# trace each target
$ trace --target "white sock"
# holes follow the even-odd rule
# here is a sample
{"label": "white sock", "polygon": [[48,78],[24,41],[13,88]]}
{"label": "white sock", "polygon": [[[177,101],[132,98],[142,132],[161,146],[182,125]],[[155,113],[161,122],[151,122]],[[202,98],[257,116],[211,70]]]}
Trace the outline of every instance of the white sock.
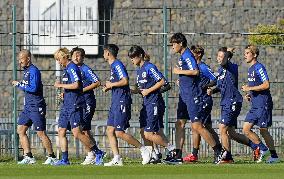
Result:
{"label": "white sock", "polygon": [[142,152],[143,151],[147,149],[147,146],[141,146],[139,150]]}
{"label": "white sock", "polygon": [[168,142],[168,146],[166,148],[170,151],[174,150],[175,148],[175,146],[169,143]]}
{"label": "white sock", "polygon": [[152,158],[155,158],[153,159],[158,160],[159,159],[156,153],[154,152],[156,151],[152,151]]}
{"label": "white sock", "polygon": [[91,151],[92,152],[88,152],[88,157],[90,158],[94,158],[95,157],[93,152]]}
{"label": "white sock", "polygon": [[153,147],[151,146],[146,146],[144,147],[150,151],[153,151]]}
{"label": "white sock", "polygon": [[154,148],[155,153],[158,154],[160,153],[159,149],[157,145],[154,145],[153,150]]}
{"label": "white sock", "polygon": [[119,155],[114,155],[114,160],[116,161],[120,160],[121,156],[118,154]]}

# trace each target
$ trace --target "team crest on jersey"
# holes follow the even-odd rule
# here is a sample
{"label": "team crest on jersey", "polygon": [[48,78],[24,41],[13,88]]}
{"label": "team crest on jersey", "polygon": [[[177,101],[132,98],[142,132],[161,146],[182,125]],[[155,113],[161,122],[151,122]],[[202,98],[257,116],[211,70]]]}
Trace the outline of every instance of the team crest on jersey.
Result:
{"label": "team crest on jersey", "polygon": [[114,74],[112,70],[111,69],[110,81],[114,79],[113,74]]}
{"label": "team crest on jersey", "polygon": [[178,61],[179,66],[182,66],[182,62],[183,63],[181,59]]}
{"label": "team crest on jersey", "polygon": [[24,75],[25,78],[27,78],[29,74],[29,72],[26,72]]}
{"label": "team crest on jersey", "polygon": [[255,81],[254,75],[254,71],[250,74],[249,72],[248,74],[249,78],[248,79],[249,82],[251,82]]}
{"label": "team crest on jersey", "polygon": [[142,74],[142,78],[146,78],[146,72],[143,72]]}
{"label": "team crest on jersey", "polygon": [[249,76],[254,77],[254,71],[250,74],[248,73]]}

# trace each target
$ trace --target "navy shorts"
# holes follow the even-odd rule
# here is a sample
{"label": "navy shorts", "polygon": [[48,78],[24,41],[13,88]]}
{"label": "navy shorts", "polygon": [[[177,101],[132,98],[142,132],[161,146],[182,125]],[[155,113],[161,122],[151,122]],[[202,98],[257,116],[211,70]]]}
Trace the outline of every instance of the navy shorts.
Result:
{"label": "navy shorts", "polygon": [[273,105],[265,105],[264,107],[256,108],[252,107],[249,112],[248,112],[246,117],[245,122],[248,122],[258,126],[261,128],[267,128],[271,126],[272,124],[272,113]]}
{"label": "navy shorts", "polygon": [[201,114],[201,118],[200,116],[202,123],[203,124],[205,125],[212,124],[211,115],[211,114],[213,103],[212,99],[206,99],[208,100],[204,100],[202,104]]}
{"label": "navy shorts", "polygon": [[189,114],[187,108],[187,106],[182,99],[180,95],[179,98],[179,99],[177,111],[177,120],[184,119],[189,120],[190,118],[189,119]]}
{"label": "navy shorts", "polygon": [[202,122],[201,116],[202,118],[202,112],[203,104],[202,100],[201,100],[197,98],[192,98],[184,99],[180,96],[179,95],[179,99],[177,111],[177,119],[190,119],[192,123],[195,122]]}
{"label": "navy shorts", "polygon": [[46,108],[44,105],[43,107],[39,107],[25,108],[21,113],[18,119],[18,125],[24,125],[29,127],[33,125],[32,124],[34,125],[34,129],[37,131],[45,131],[46,129],[46,117],[45,119],[46,112]]}
{"label": "navy shorts", "polygon": [[120,103],[112,103],[110,109],[107,124],[107,126],[111,126],[115,127],[115,130],[118,131],[123,131],[130,127],[129,122],[129,121],[131,118],[131,104],[130,102],[120,101]]}
{"label": "navy shorts", "polygon": [[58,127],[63,128],[70,130],[72,129],[80,126],[80,121],[82,120],[83,116],[83,107],[71,108],[66,108],[62,107],[61,109],[59,118],[58,123]]}
{"label": "navy shorts", "polygon": [[[165,110],[165,103],[163,102],[158,103],[158,105],[153,105],[152,107],[148,107],[148,109],[144,104],[140,112],[139,120],[140,124],[140,128],[144,128],[144,130],[148,132],[157,132],[156,130],[158,130],[159,131],[160,128],[164,128],[163,118]],[[155,114],[155,106],[157,106],[157,115],[153,115]],[[158,123],[156,124],[157,123],[152,121],[154,120],[158,120]],[[156,131],[149,131],[151,129],[152,129]],[[148,131],[146,129],[147,127],[148,129]],[[147,117],[150,116],[150,118]],[[149,122],[149,126],[148,124]],[[159,126],[156,126],[157,125]]]}
{"label": "navy shorts", "polygon": [[82,131],[84,131],[91,130],[91,122],[93,118],[95,111],[95,107],[96,109],[95,105],[92,105],[86,104],[86,108],[83,109],[83,117],[81,121],[80,122],[80,126],[82,127]]}
{"label": "navy shorts", "polygon": [[242,105],[242,103],[237,103],[236,102],[222,106],[221,107],[221,120],[219,121],[220,123],[230,127],[234,127],[237,128],[237,119],[240,113]]}

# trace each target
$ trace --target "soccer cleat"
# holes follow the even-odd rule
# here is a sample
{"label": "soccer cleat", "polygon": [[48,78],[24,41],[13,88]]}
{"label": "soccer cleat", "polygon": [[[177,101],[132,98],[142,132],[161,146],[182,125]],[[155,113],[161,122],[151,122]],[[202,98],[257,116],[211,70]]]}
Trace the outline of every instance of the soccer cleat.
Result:
{"label": "soccer cleat", "polygon": [[100,150],[96,152],[95,165],[103,165],[103,159],[105,155],[105,152],[104,152]]}
{"label": "soccer cleat", "polygon": [[253,152],[253,157],[254,161],[257,161],[259,159],[260,155],[260,150],[258,146]]}
{"label": "soccer cleat", "polygon": [[106,163],[104,163],[104,166],[123,166],[123,163],[122,158],[120,158],[117,160],[116,160],[113,158],[110,162]]}
{"label": "soccer cleat", "polygon": [[198,156],[192,155],[194,154],[190,154],[188,155],[183,158],[183,162],[197,162],[198,160]]}
{"label": "soccer cleat", "polygon": [[170,159],[167,158],[162,161],[166,164],[173,165],[179,165],[183,163],[182,159],[174,159],[176,158]]}
{"label": "soccer cleat", "polygon": [[70,163],[68,159],[67,161],[62,159],[63,160],[59,160],[52,165],[57,166],[65,166],[70,165]]}
{"label": "soccer cleat", "polygon": [[269,157],[266,162],[267,163],[271,164],[275,163],[279,163],[280,161],[281,160],[277,157],[278,158]]}
{"label": "soccer cleat", "polygon": [[150,160],[149,164],[161,164],[163,162],[159,159],[150,158],[152,159]]}
{"label": "soccer cleat", "polygon": [[182,164],[183,160],[182,158],[177,158],[176,153],[174,150],[172,151],[170,151],[166,158],[166,159],[163,160],[164,163],[172,165],[177,165]]}
{"label": "soccer cleat", "polygon": [[48,165],[52,165],[57,162],[58,162],[58,159],[54,158],[48,156],[45,162],[41,164]]}
{"label": "soccer cleat", "polygon": [[92,157],[86,156],[85,159],[81,164],[82,165],[88,165],[95,164],[96,161],[94,157]]}
{"label": "soccer cleat", "polygon": [[161,162],[161,160],[158,155],[161,153],[157,154],[156,154],[153,150],[151,159],[149,163],[152,164],[160,164]]}
{"label": "soccer cleat", "polygon": [[216,164],[220,164],[222,160],[226,158],[227,154],[227,151],[224,149],[222,149],[220,153],[216,156],[214,163]]}
{"label": "soccer cleat", "polygon": [[17,163],[21,165],[26,164],[35,164],[36,162],[35,158],[27,157],[29,156],[24,156],[23,160]]}
{"label": "soccer cleat", "polygon": [[162,153],[158,153],[157,155],[159,160],[160,159],[161,161],[162,157]]}
{"label": "soccer cleat", "polygon": [[256,163],[260,163],[264,161],[267,156],[268,154],[269,156],[269,150],[265,150],[265,151],[260,150],[260,154],[259,158],[256,162]]}
{"label": "soccer cleat", "polygon": [[151,159],[152,155],[152,153],[148,148],[144,147],[140,149],[142,158],[142,164],[144,165],[149,163]]}

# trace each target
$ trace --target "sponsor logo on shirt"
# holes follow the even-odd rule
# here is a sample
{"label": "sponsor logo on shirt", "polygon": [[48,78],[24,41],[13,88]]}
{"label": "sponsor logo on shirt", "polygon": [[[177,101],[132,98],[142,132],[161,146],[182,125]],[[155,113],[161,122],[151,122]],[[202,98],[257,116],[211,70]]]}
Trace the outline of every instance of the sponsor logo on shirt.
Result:
{"label": "sponsor logo on shirt", "polygon": [[69,78],[66,77],[62,78],[62,82],[63,80],[65,82],[69,80],[67,79]]}
{"label": "sponsor logo on shirt", "polygon": [[143,83],[141,84],[146,83],[147,83],[147,79],[142,79],[144,80],[139,80],[139,83]]}

